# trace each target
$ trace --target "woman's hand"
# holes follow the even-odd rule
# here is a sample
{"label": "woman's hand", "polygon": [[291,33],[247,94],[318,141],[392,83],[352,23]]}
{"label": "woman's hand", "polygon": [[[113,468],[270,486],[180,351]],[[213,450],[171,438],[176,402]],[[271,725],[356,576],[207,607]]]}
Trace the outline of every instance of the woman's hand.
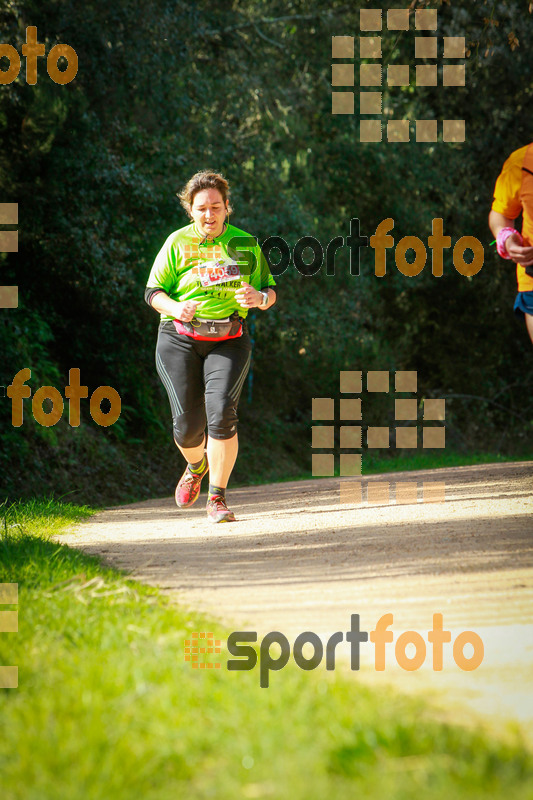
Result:
{"label": "woman's hand", "polygon": [[525,267],[533,263],[533,247],[529,246],[521,246],[519,237],[512,233],[505,241],[505,248],[513,261]]}
{"label": "woman's hand", "polygon": [[259,307],[263,299],[261,292],[253,288],[249,283],[242,281],[242,287],[235,292],[236,303],[245,308],[250,308]]}
{"label": "woman's hand", "polygon": [[[505,242],[505,248],[511,260],[525,267],[533,263],[533,246],[523,246],[521,242],[521,237],[517,232],[508,236]],[[498,212],[491,210],[489,216],[489,226],[496,239],[502,228],[514,228],[515,220],[507,217]]]}
{"label": "woman's hand", "polygon": [[183,322],[190,322],[195,315],[197,308],[200,303],[192,300],[180,302],[171,299],[163,290],[154,295],[151,301],[152,307],[159,312],[170,316]]}
{"label": "woman's hand", "polygon": [[179,302],[176,305],[180,307],[176,314],[176,319],[177,319],[183,322],[190,322],[195,316],[196,312],[199,302],[188,300],[189,301]]}

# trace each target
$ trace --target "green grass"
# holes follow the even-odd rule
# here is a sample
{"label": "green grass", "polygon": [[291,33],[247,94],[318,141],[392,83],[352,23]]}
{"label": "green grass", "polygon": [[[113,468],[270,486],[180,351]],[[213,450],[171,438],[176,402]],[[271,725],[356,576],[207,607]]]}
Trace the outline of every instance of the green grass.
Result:
{"label": "green grass", "polygon": [[228,672],[224,647],[221,670],[194,670],[184,660],[183,642],[193,630],[211,630],[224,641],[229,632],[210,621],[171,605],[157,590],[134,583],[118,572],[101,566],[97,560],[49,539],[66,525],[89,516],[91,510],[49,501],[3,508],[4,521],[0,528],[0,581],[19,583],[19,633],[0,633],[0,664],[19,665],[19,688],[0,690],[0,787],[2,800],[167,800],[171,798],[273,798],[277,800],[348,800],[358,796],[374,800],[511,798],[521,800],[533,797],[533,766],[530,754],[517,736],[512,742],[496,741],[480,730],[468,730],[439,721],[420,701],[360,686],[356,675],[327,674],[320,668],[312,673],[289,667],[272,675],[270,689],[260,689],[258,668],[248,672]]}
{"label": "green grass", "polygon": [[[450,451],[438,451],[412,452],[401,453],[395,452],[385,458],[376,451],[365,450],[363,455],[362,472],[363,476],[374,474],[402,471],[412,471],[463,466],[472,466],[480,464],[503,463],[526,461],[533,461],[533,453],[517,455],[504,455],[497,453],[462,453]],[[231,481],[230,487],[241,487],[249,485],[261,485],[267,483],[283,483],[293,481],[320,479],[320,476],[313,476],[311,472],[300,473],[296,475],[285,475],[277,470],[275,464],[271,467],[265,467],[263,478],[244,481]],[[335,477],[339,477],[339,461],[337,457],[335,467]]]}
{"label": "green grass", "polygon": [[508,456],[497,453],[455,453],[451,451],[441,450],[443,451],[410,452],[409,454],[395,453],[389,457],[384,457],[366,450],[363,467],[363,474],[372,474],[393,471],[407,471],[477,465],[482,464],[533,460],[533,453],[521,456]]}
{"label": "green grass", "polygon": [[97,511],[95,509],[63,502],[52,497],[46,497],[23,502],[10,504],[7,500],[0,504],[1,531],[4,535],[4,541],[10,541],[16,533],[23,534],[36,535],[45,540],[62,531],[67,526],[87,519]]}

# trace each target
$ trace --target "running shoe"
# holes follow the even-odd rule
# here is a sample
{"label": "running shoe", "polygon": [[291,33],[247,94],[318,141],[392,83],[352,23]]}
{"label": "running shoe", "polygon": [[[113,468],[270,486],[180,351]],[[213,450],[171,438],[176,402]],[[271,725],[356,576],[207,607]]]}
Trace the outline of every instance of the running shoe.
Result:
{"label": "running shoe", "polygon": [[202,479],[208,471],[209,467],[206,460],[206,464],[205,468],[201,473],[197,474],[191,472],[188,465],[176,487],[175,494],[175,499],[176,503],[179,508],[185,508],[190,506],[195,503],[200,492],[201,484]]}
{"label": "running shoe", "polygon": [[235,521],[235,516],[233,512],[229,510],[223,497],[219,495],[214,495],[208,499],[206,508],[209,521],[215,523],[228,522]]}

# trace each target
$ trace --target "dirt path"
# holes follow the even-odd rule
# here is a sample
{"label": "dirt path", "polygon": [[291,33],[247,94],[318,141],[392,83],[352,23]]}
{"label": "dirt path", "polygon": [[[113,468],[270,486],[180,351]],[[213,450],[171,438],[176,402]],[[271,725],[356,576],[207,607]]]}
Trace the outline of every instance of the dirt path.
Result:
{"label": "dirt path", "polygon": [[189,511],[177,511],[172,498],[107,509],[59,540],[100,556],[108,563],[126,569],[138,580],[158,585],[184,605],[210,613],[235,630],[280,631],[292,642],[299,632],[311,630],[326,638],[333,632],[350,630],[350,614],[360,614],[361,628],[370,632],[383,614],[392,613],[395,641],[403,631],[416,630],[427,640],[434,613],[443,613],[445,628],[452,631],[452,642],[462,630],[474,630],[482,638],[485,650],[483,664],[473,672],[459,670],[449,651],[442,672],[432,671],[430,645],[424,667],[409,673],[396,666],[394,644],[388,645],[386,672],[374,670],[374,645],[361,645],[361,670],[351,675],[380,684],[390,680],[407,690],[431,689],[448,709],[473,708],[494,720],[498,715],[522,721],[533,733],[533,461],[374,476],[362,482],[430,480],[446,482],[446,502],[355,506],[339,503],[339,479],[325,479],[232,490],[229,499],[239,521],[218,527],[206,522],[204,497]]}

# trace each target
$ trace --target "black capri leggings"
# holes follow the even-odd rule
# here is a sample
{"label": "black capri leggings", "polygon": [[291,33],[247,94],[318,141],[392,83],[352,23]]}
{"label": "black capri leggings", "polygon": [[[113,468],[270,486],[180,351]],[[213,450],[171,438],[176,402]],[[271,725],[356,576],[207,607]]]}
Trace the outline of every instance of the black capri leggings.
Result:
{"label": "black capri leggings", "polygon": [[177,444],[185,448],[194,448],[204,441],[206,423],[209,436],[215,439],[228,439],[233,437],[237,430],[237,406],[250,364],[252,347],[245,322],[243,325],[243,335],[238,338],[215,342],[197,341],[176,331],[172,320],[160,322],[156,351],[156,369],[168,395],[172,413],[174,438]]}

